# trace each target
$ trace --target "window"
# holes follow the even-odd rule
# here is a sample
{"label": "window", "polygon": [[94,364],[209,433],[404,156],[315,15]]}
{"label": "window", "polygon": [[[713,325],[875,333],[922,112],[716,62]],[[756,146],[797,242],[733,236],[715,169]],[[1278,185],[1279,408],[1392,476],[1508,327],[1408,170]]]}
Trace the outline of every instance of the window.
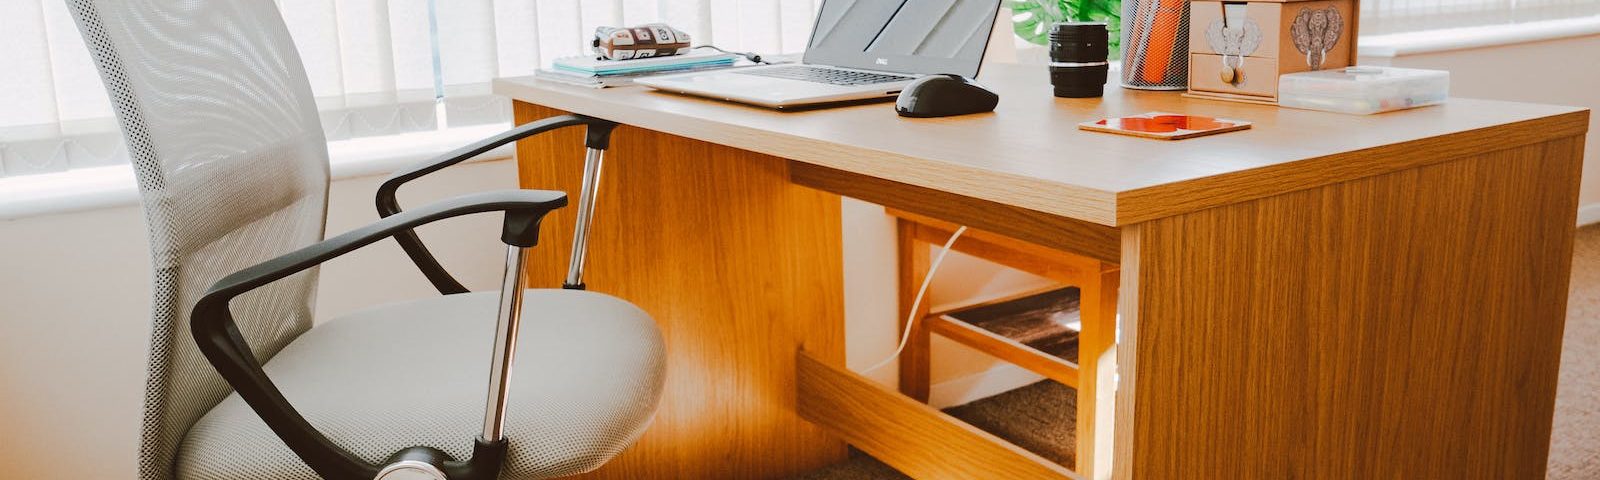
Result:
{"label": "window", "polygon": [[[488,80],[498,76],[526,75],[555,58],[583,53],[588,33],[599,25],[631,25],[662,20],[692,34],[698,44],[713,43],[726,48],[765,52],[796,52],[803,49],[810,32],[811,18],[822,0],[275,0],[300,50],[330,141],[508,122],[509,114],[505,100],[488,94]],[[0,0],[0,28],[6,44],[0,53],[0,145],[0,177],[64,171],[68,169],[125,164],[127,155],[98,76],[63,1],[57,0]],[[1368,35],[1600,15],[1600,0],[1361,0],[1363,35]]]}
{"label": "window", "polygon": [[1438,29],[1521,23],[1600,15],[1600,0],[1359,0],[1361,12],[1360,34],[1365,35],[1378,35]]}
{"label": "window", "polygon": [[[713,42],[727,48],[768,52],[802,50],[808,33],[818,0],[303,0],[276,0],[303,59],[329,141],[509,122],[508,102],[489,94],[488,81],[497,76],[527,75],[554,58],[583,53],[589,33],[599,25],[632,25],[662,20],[690,33],[698,44]],[[0,53],[0,149],[0,177],[64,171],[69,169],[125,164],[127,154],[98,74],[62,0],[0,0],[0,29],[7,44]]]}

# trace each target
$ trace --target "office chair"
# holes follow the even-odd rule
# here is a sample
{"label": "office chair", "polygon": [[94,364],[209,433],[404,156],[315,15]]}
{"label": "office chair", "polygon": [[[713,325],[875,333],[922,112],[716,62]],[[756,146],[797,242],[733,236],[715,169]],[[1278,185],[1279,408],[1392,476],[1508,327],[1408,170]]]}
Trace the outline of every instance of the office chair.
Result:
{"label": "office chair", "polygon": [[[665,352],[659,330],[645,313],[623,300],[582,290],[582,264],[599,169],[614,123],[580,116],[560,116],[528,124],[396,174],[381,185],[376,201],[382,220],[323,241],[329,177],[325,141],[303,67],[274,1],[68,0],[111,96],[137,174],[149,231],[153,262],[152,336],[139,468],[141,479],[514,479],[565,476],[595,469],[637,439],[651,418],[662,388]],[[402,184],[523,137],[578,125],[587,129],[587,168],[567,289],[524,290],[522,270],[526,249],[535,245],[542,216],[568,202],[562,192],[518,190],[470,194],[402,212],[394,197]],[[310,327],[318,264],[392,236],[443,296],[374,307]],[[442,219],[483,212],[503,212],[507,262],[500,292],[469,292],[436,262],[412,229]]]}

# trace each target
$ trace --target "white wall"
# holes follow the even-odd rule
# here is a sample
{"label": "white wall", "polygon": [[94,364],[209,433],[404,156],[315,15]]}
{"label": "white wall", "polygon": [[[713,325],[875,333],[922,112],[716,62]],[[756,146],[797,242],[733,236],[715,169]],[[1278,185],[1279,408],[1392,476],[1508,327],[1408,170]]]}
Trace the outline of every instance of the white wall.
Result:
{"label": "white wall", "polygon": [[10,478],[68,478],[101,479],[133,478],[148,334],[149,261],[142,218],[136,206],[0,222],[0,278],[0,462]]}
{"label": "white wall", "polygon": [[[900,339],[898,311],[894,220],[885,214],[882,207],[847,198],[843,208],[844,238],[847,363],[850,368],[888,386],[898,385],[897,362],[891,362],[874,371],[864,371],[892,354]],[[962,404],[1041,380],[1041,376],[997,361],[987,354],[935,335],[932,344],[930,404],[940,407]],[[1004,296],[1052,284],[1049,280],[1013,270],[953,251],[941,264],[924,302],[932,307]],[[935,246],[929,256],[936,256],[940,249]]]}

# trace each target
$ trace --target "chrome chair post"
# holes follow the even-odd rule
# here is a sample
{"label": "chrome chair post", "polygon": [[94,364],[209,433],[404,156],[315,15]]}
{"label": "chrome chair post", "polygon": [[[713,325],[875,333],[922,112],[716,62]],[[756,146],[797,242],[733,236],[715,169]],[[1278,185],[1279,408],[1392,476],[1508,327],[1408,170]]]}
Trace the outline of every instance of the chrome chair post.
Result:
{"label": "chrome chair post", "polygon": [[503,439],[503,427],[520,323],[524,289],[524,268],[527,249],[513,245],[508,245],[504,277],[502,283],[494,346],[482,433],[482,439],[491,442]]}
{"label": "chrome chair post", "polygon": [[588,240],[597,197],[604,155],[604,149],[587,148],[584,170],[578,201],[577,218],[574,231],[572,251],[564,287],[570,289],[584,289],[582,278],[584,265],[586,257]]}

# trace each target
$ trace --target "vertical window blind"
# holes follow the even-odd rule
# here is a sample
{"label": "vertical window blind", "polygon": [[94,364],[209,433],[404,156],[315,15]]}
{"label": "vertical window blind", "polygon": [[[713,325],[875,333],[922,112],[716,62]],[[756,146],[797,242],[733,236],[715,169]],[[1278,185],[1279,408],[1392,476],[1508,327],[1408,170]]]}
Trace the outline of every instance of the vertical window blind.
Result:
{"label": "vertical window blind", "polygon": [[1361,35],[1374,35],[1490,25],[1522,23],[1600,15],[1600,0],[1360,0],[1361,18],[1360,31]]}
{"label": "vertical window blind", "polygon": [[[301,53],[330,141],[505,122],[510,117],[506,100],[489,94],[488,81],[497,76],[527,75],[555,58],[586,53],[589,34],[599,25],[625,26],[662,20],[693,35],[696,45],[712,43],[725,48],[766,53],[802,51],[810,33],[811,18],[822,0],[275,0]],[[98,75],[62,0],[0,0],[0,28],[4,42],[0,57],[0,177],[125,163],[126,153]],[[1600,15],[1600,0],[1361,0],[1363,35]]]}
{"label": "vertical window blind", "polygon": [[[766,53],[802,51],[810,33],[811,20],[820,0],[276,0],[301,55],[330,141],[505,122],[509,120],[509,102],[489,94],[488,81],[499,76],[529,75],[555,58],[586,53],[593,30],[602,25],[623,26],[662,21],[692,34],[696,45],[712,43],[724,48]],[[0,28],[6,44],[0,52],[0,154],[0,176],[13,176],[126,163],[126,152],[98,74],[62,0],[0,0]]]}

